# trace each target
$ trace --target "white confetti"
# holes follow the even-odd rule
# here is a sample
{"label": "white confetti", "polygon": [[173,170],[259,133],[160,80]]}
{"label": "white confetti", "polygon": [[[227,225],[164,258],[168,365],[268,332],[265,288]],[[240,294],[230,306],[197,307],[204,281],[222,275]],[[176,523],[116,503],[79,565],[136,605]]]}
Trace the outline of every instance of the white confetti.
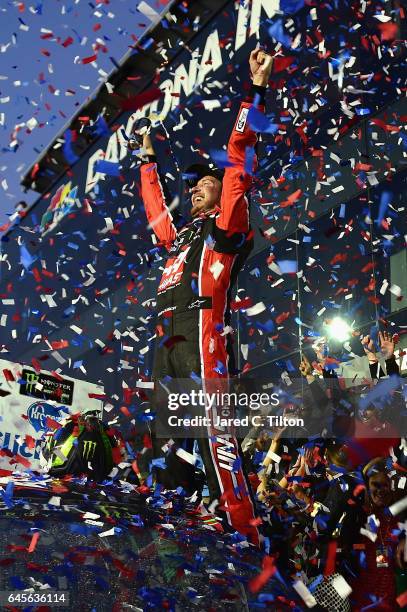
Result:
{"label": "white confetti", "polygon": [[398,501],[389,507],[389,510],[392,515],[395,516],[407,508],[407,496],[400,500]]}
{"label": "white confetti", "polygon": [[374,19],[375,18],[381,22],[386,22],[391,21],[391,16],[386,15],[382,14],[376,14],[378,15],[374,15]]}
{"label": "white confetti", "polygon": [[247,360],[248,356],[248,345],[246,344],[242,344],[241,347],[241,351],[244,359]]}
{"label": "white confetti", "polygon": [[398,285],[392,284],[390,288],[390,292],[397,297],[400,297],[401,295],[401,289]]}
{"label": "white confetti", "polygon": [[341,575],[337,575],[332,581],[332,587],[335,589],[342,599],[346,599],[351,593],[352,592],[352,588],[350,586],[346,581]]}
{"label": "white confetti", "polygon": [[159,19],[160,17],[159,13],[158,13],[148,4],[143,0],[137,5],[137,10],[141,13],[151,21],[153,22]]}
{"label": "white confetti", "polygon": [[154,382],[152,381],[147,381],[139,380],[137,381],[136,382],[136,387],[139,388],[147,388],[154,389]]}
{"label": "white confetti", "polygon": [[317,605],[317,601],[309,590],[303,582],[299,580],[293,583],[293,587],[303,600],[305,604],[309,609]]}
{"label": "white confetti", "polygon": [[262,302],[258,302],[258,303],[251,307],[247,309],[246,310],[246,314],[250,316],[258,315],[266,310],[266,305]]}
{"label": "white confetti", "polygon": [[113,526],[113,528],[107,531],[99,533],[99,537],[103,537],[116,535],[115,534],[115,529]]}
{"label": "white confetti", "polygon": [[224,268],[224,266],[220,261],[216,261],[210,268],[210,272],[211,272],[215,280],[217,280],[219,277],[221,273]]}
{"label": "white confetti", "polygon": [[373,542],[375,542],[377,538],[377,534],[374,533],[369,530],[365,529],[366,528],[361,528],[360,531],[361,534],[367,537]]}
{"label": "white confetti", "polygon": [[181,448],[178,448],[175,454],[181,459],[192,465],[195,465],[196,461],[196,459],[194,455],[188,452]]}
{"label": "white confetti", "polygon": [[85,512],[82,518],[87,519],[96,519],[100,518],[100,515],[88,511],[86,512]]}

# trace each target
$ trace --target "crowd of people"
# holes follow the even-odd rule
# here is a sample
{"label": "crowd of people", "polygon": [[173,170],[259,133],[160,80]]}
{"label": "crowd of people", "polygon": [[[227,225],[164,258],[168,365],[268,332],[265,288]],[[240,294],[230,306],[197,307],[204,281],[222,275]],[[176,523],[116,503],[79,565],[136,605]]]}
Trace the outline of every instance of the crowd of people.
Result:
{"label": "crowd of people", "polygon": [[[356,389],[346,385],[331,366],[333,362],[322,348],[317,349],[315,363],[303,357],[299,370],[308,386],[304,395],[306,399],[294,407],[297,414],[308,414],[304,420],[311,429],[296,432],[287,427],[273,432],[262,426],[252,429],[242,443],[247,470],[252,474],[251,481],[260,505],[269,555],[273,557],[281,572],[294,576],[301,576],[304,583],[310,585],[317,579],[314,595],[322,609],[349,610],[375,609],[382,610],[402,609],[404,604],[400,594],[406,590],[405,564],[407,560],[405,529],[405,488],[407,465],[407,446],[404,438],[406,414],[402,383],[394,354],[395,340],[388,331],[378,333],[377,343],[367,335],[362,340],[363,348],[369,363],[371,378]],[[385,363],[385,372],[379,364],[382,359]]]}

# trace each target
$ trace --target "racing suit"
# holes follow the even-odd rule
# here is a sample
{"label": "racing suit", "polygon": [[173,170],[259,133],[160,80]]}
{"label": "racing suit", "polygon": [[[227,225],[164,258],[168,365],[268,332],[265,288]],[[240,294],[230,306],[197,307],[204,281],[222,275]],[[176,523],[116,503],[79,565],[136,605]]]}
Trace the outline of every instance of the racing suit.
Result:
{"label": "racing suit", "polygon": [[[178,231],[167,205],[155,157],[150,155],[149,161],[141,166],[141,193],[149,223],[161,244],[170,252],[158,288],[157,305],[158,317],[156,330],[157,342],[153,372],[154,380],[168,376],[189,379],[194,372],[204,380],[227,377],[229,357],[225,327],[228,323],[230,295],[238,273],[253,246],[253,233],[250,227],[249,206],[246,194],[252,183],[252,176],[245,171],[246,159],[251,157],[256,165],[253,148],[257,141],[256,135],[249,127],[247,117],[254,95],[259,93],[263,105],[265,88],[253,86],[252,95],[242,102],[228,145],[228,158],[232,165],[225,170],[219,207],[210,213],[202,214]],[[249,523],[255,518],[253,502],[242,467],[238,442],[233,436],[227,435],[227,444],[223,443],[223,434],[212,427],[205,438],[197,440],[204,466],[211,499],[221,499],[229,524],[258,544],[258,529]],[[168,487],[175,488],[180,482],[171,481],[171,474],[188,477],[187,473],[191,466],[179,463],[168,469],[170,481],[160,481]],[[164,341],[172,338],[183,340],[168,344]]]}

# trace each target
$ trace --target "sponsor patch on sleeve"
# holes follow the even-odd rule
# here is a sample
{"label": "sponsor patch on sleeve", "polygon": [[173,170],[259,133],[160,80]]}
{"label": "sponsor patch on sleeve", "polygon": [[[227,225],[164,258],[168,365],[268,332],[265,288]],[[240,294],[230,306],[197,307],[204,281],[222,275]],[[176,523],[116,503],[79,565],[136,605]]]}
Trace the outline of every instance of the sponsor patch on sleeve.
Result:
{"label": "sponsor patch on sleeve", "polygon": [[247,118],[249,110],[248,108],[242,108],[236,123],[235,131],[242,132],[244,132],[245,126],[246,126]]}

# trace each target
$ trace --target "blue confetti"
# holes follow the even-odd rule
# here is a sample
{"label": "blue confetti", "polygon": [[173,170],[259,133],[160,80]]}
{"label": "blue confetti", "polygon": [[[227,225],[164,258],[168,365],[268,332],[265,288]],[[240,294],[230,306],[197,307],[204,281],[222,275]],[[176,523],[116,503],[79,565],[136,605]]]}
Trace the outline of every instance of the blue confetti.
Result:
{"label": "blue confetti", "polygon": [[250,127],[256,132],[273,134],[278,131],[278,125],[270,122],[264,114],[258,110],[253,106],[251,106],[247,117]]}
{"label": "blue confetti", "polygon": [[111,176],[120,176],[120,168],[118,163],[110,162],[103,160],[98,160],[94,166],[95,171]]}
{"label": "blue confetti", "polygon": [[387,209],[391,201],[392,197],[392,193],[388,191],[383,191],[381,195],[377,224],[379,226],[383,220],[386,214]]}
{"label": "blue confetti", "polygon": [[277,19],[275,23],[271,25],[268,31],[269,35],[273,38],[278,42],[280,42],[283,46],[287,48],[291,48],[292,43],[292,39],[288,36],[286,34],[284,30],[283,23],[282,19]]}
{"label": "blue confetti", "polygon": [[276,262],[280,269],[283,274],[287,274],[296,273],[297,271],[297,261],[293,260],[279,260]]}
{"label": "blue confetti", "polygon": [[37,257],[30,254],[24,243],[20,245],[20,262],[27,271],[28,271],[33,264],[37,259]]}
{"label": "blue confetti", "polygon": [[227,152],[221,149],[210,149],[209,152],[211,159],[215,162],[217,167],[220,168],[232,167],[234,164],[228,160],[228,156]]}
{"label": "blue confetti", "polygon": [[303,8],[305,4],[305,0],[280,0],[280,10],[285,14],[294,14]]}
{"label": "blue confetti", "polygon": [[72,148],[72,131],[69,129],[64,132],[64,138],[63,153],[66,160],[71,166],[80,158],[74,152]]}

